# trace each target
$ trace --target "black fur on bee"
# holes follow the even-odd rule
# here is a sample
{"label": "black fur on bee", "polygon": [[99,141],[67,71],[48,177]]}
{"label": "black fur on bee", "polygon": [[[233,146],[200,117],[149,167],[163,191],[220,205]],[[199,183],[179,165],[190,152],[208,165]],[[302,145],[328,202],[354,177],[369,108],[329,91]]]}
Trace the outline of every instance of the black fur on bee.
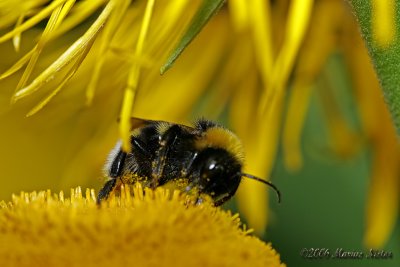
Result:
{"label": "black fur on bee", "polygon": [[131,141],[132,150],[128,153],[123,151],[119,142],[110,154],[105,168],[106,174],[110,178],[99,192],[97,200],[98,204],[113,191],[117,184],[117,180],[127,176],[136,177],[128,183],[140,182],[143,186],[153,188],[176,182],[184,183],[184,187],[180,189],[187,193],[196,192],[198,201],[202,201],[202,195],[210,196],[215,206],[219,206],[231,198],[236,192],[242,177],[250,178],[264,183],[272,187],[277,193],[280,202],[280,194],[277,188],[271,183],[251,175],[242,173],[242,168],[244,159],[241,142],[232,132],[212,121],[201,119],[196,122],[193,127],[161,121],[155,121],[132,118],[131,122],[132,126]]}

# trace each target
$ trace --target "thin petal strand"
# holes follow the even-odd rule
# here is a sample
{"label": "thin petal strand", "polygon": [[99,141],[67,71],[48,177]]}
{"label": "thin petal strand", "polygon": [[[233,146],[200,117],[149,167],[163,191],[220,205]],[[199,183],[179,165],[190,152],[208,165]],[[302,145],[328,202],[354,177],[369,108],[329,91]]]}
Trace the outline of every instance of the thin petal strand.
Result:
{"label": "thin petal strand", "polygon": [[395,37],[397,32],[396,21],[396,4],[394,0],[384,0],[386,1],[378,0],[371,0],[372,8],[372,28],[373,36],[375,43],[379,46],[383,48],[387,47],[393,43]]}
{"label": "thin petal strand", "polygon": [[[130,123],[130,119],[132,115],[133,104],[135,99],[136,92],[139,79],[141,66],[138,62],[133,62],[128,77],[127,86],[125,90],[124,97],[121,110],[121,114],[120,133],[122,141],[122,149],[125,151],[131,151],[130,134],[131,127]],[[145,12],[139,34],[138,40],[136,46],[135,53],[135,57],[137,58],[141,57],[143,53],[143,49],[149,27],[152,15],[155,0],[148,0],[146,7]]]}
{"label": "thin petal strand", "polygon": [[34,80],[27,86],[16,92],[13,98],[13,101],[16,101],[31,94],[35,92],[51,80],[54,79],[57,73],[71,63],[78,56],[82,54],[82,53],[87,47],[92,45],[94,40],[97,36],[100,30],[104,25],[115,5],[115,1],[110,1],[103,11],[97,19],[92,25],[85,33],[82,37],[81,37],[71,46],[67,50],[44,71]]}

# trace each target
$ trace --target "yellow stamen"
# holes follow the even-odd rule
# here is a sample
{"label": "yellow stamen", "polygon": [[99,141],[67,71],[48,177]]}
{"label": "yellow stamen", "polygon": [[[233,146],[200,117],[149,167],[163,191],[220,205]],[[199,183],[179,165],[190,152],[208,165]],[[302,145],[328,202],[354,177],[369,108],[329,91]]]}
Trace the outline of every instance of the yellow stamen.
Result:
{"label": "yellow stamen", "polygon": [[[84,266],[162,266],[241,266],[248,265],[256,267],[260,266],[283,267],[279,255],[272,247],[253,236],[249,236],[251,230],[241,226],[238,214],[234,215],[205,203],[201,205],[192,205],[186,202],[186,196],[177,191],[173,192],[159,188],[155,190],[144,189],[138,185],[132,188],[122,186],[120,196],[113,195],[107,200],[103,201],[101,206],[97,206],[94,190],[87,189],[83,193],[80,187],[71,190],[70,198],[65,198],[63,192],[52,194],[49,190],[29,193],[22,192],[19,196],[13,196],[11,203],[0,202],[0,225],[1,239],[4,245],[0,245],[0,253],[1,261],[4,266],[34,266],[43,264],[47,266],[74,266],[78,264]],[[201,262],[197,256],[201,254]]]}

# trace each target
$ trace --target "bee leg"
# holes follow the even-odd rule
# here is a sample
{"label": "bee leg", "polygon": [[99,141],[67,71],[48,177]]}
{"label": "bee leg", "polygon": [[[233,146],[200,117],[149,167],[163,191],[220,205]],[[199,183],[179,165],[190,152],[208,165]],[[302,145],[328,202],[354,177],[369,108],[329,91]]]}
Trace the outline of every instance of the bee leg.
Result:
{"label": "bee leg", "polygon": [[117,180],[118,179],[114,178],[106,182],[102,189],[100,190],[98,194],[96,203],[99,205],[103,199],[107,198],[110,193],[115,187]]}
{"label": "bee leg", "polygon": [[148,149],[144,143],[139,139],[135,137],[132,137],[131,139],[131,143],[134,149],[132,150],[139,152],[140,152],[141,155],[147,158],[149,158],[151,157],[151,153],[148,150]]}
{"label": "bee leg", "polygon": [[196,152],[194,152],[191,157],[187,164],[182,168],[181,173],[181,177],[183,178],[188,177],[189,174],[191,169],[192,169],[193,162],[194,162],[198,155],[198,153]]}
{"label": "bee leg", "polygon": [[161,177],[163,173],[166,160],[170,148],[175,142],[181,132],[181,130],[178,125],[174,125],[169,128],[160,138],[159,142],[160,146],[156,153],[155,161],[152,170],[152,178],[151,185],[153,189],[159,185],[160,176]]}
{"label": "bee leg", "polygon": [[230,199],[234,196],[235,192],[229,192],[229,194],[220,199],[219,199],[215,201],[214,202],[214,206],[220,206]]}
{"label": "bee leg", "polygon": [[123,169],[126,156],[126,152],[123,152],[121,149],[116,156],[110,167],[109,174],[110,177],[115,178],[121,175]]}

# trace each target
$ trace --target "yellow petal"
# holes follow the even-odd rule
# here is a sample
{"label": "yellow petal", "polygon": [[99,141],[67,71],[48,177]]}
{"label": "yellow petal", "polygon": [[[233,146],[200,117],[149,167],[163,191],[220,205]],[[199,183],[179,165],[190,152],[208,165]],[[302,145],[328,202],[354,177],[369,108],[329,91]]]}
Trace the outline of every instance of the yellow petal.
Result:
{"label": "yellow petal", "polygon": [[48,16],[53,12],[53,10],[57,8],[68,0],[56,0],[44,8],[37,14],[28,20],[23,23],[18,27],[7,33],[0,37],[0,43],[8,40],[32,27],[44,19]]}
{"label": "yellow petal", "polygon": [[[140,73],[141,66],[137,62],[133,62],[132,66],[129,73],[128,79],[121,110],[121,116],[120,131],[122,142],[122,149],[125,151],[130,151],[131,149],[130,131],[131,131],[130,119],[132,116],[133,105],[135,98],[137,87],[139,81]],[[135,53],[135,57],[140,57],[143,53],[143,49],[150,23],[153,11],[155,0],[148,0],[142,22],[136,46]]]}
{"label": "yellow petal", "polygon": [[273,67],[273,58],[274,60],[273,52],[271,23],[271,13],[269,1],[258,0],[248,1],[249,11],[249,15],[251,19],[252,37],[254,41],[254,48],[256,55],[256,61],[259,67],[264,84],[267,87],[271,80],[271,75]]}
{"label": "yellow petal", "polygon": [[95,91],[100,74],[100,72],[106,59],[106,55],[110,48],[110,45],[113,38],[121,21],[124,17],[129,5],[129,1],[122,1],[116,5],[115,10],[111,15],[108,22],[105,26],[102,34],[99,39],[99,47],[97,51],[96,50],[98,60],[94,67],[93,73],[91,77],[90,81],[86,90],[86,104],[91,106],[95,92]]}
{"label": "yellow petal", "polygon": [[[273,107],[273,115],[265,118],[260,118],[256,116],[257,112],[257,107],[253,104],[257,102],[257,89],[259,85],[256,77],[247,76],[247,83],[243,85],[246,89],[237,90],[232,106],[232,122],[235,130],[243,142],[246,160],[245,165],[244,172],[269,180],[272,169],[274,165],[277,148],[282,108],[282,99],[276,102],[277,106]],[[237,193],[239,208],[248,221],[249,225],[258,233],[264,233],[268,220],[268,195],[269,189],[262,184],[254,181],[249,181],[244,178]]]}
{"label": "yellow petal", "polygon": [[382,47],[386,47],[392,44],[396,35],[396,2],[393,0],[373,0],[371,4],[372,4],[372,12],[371,16],[372,30],[374,40],[377,45]]}
{"label": "yellow petal", "polygon": [[30,59],[35,50],[35,48],[34,48],[27,53],[19,60],[12,66],[0,76],[0,80],[6,78],[21,69]]}
{"label": "yellow petal", "polygon": [[38,104],[31,110],[30,110],[26,116],[28,117],[33,115],[43,108],[56,94],[58,94],[68,81],[71,79],[78,69],[82,62],[85,58],[90,49],[91,45],[89,45],[76,60],[76,61],[72,67],[68,72],[66,76],[62,81],[60,85],[55,89],[43,100]]}
{"label": "yellow petal", "polygon": [[16,88],[16,92],[25,86],[30,76],[33,71],[37,61],[44,47],[49,40],[51,35],[54,30],[67,14],[75,1],[67,1],[64,5],[60,5],[53,10],[48,22],[43,32],[43,33],[35,47],[24,72]]}
{"label": "yellow petal", "polygon": [[364,243],[366,247],[379,248],[383,247],[385,243],[389,238],[395,226],[398,216],[400,187],[399,174],[399,150],[396,133],[389,112],[380,98],[382,110],[376,112],[380,113],[380,133],[376,141],[372,144],[373,148],[372,172],[367,203],[366,218],[366,230],[364,238]]}
{"label": "yellow petal", "polygon": [[[13,40],[13,45],[16,52],[19,52],[21,39],[21,33],[14,35],[12,42]],[[18,18],[15,27],[17,28],[21,25],[24,19],[25,15],[23,14],[21,14]]]}
{"label": "yellow petal", "polygon": [[62,24],[53,32],[52,38],[55,38],[65,33],[78,25],[88,18],[102,6],[110,0],[97,0],[95,1],[80,1],[74,5],[68,17],[66,17]]}
{"label": "yellow petal", "polygon": [[248,4],[252,5],[255,1],[237,0],[230,0],[228,8],[229,7],[232,20],[232,23],[236,31],[240,32],[244,30],[248,27],[250,23],[249,21],[250,17]]}
{"label": "yellow petal", "polygon": [[389,238],[395,226],[397,220],[399,208],[400,180],[399,159],[400,161],[398,138],[389,113],[383,99],[379,82],[372,65],[363,41],[360,36],[355,34],[358,30],[357,25],[349,30],[350,41],[346,50],[353,79],[354,87],[362,124],[366,139],[369,143],[372,149],[372,166],[366,210],[366,228],[364,236],[364,243],[366,247],[377,248],[383,247]]}
{"label": "yellow petal", "polygon": [[58,72],[65,67],[85,50],[89,46],[94,43],[92,42],[97,36],[100,30],[103,26],[105,22],[108,18],[110,14],[113,9],[115,1],[110,1],[98,18],[82,37],[81,37],[71,46],[55,61],[44,71],[34,80],[27,86],[16,92],[13,98],[13,101],[16,101],[35,92],[51,80],[54,79]]}
{"label": "yellow petal", "polygon": [[276,95],[282,92],[278,92],[284,90],[298,53],[300,46],[303,40],[308,27],[312,9],[313,7],[313,0],[295,0],[291,2],[289,11],[288,20],[286,25],[285,34],[283,45],[278,54],[276,60],[273,65],[273,71],[270,82],[266,86],[266,90],[260,102],[260,110],[262,114],[266,114],[271,106],[270,103],[274,102],[275,95]]}
{"label": "yellow petal", "polygon": [[317,76],[323,67],[328,57],[334,48],[337,42],[336,38],[337,34],[336,31],[341,25],[343,14],[343,4],[338,1],[321,1],[315,7],[313,16],[310,22],[310,28],[303,45],[299,53],[299,57],[294,72],[293,84],[291,90],[285,124],[283,130],[282,143],[284,154],[284,162],[286,167],[290,170],[297,170],[302,167],[301,142],[301,134],[308,106],[313,84]]}
{"label": "yellow petal", "polygon": [[284,155],[284,162],[287,169],[291,171],[295,171],[300,170],[303,164],[303,161],[301,153],[301,135],[303,126],[307,112],[312,88],[311,84],[304,83],[304,84],[299,81],[293,85],[288,105],[288,110],[283,133],[282,140]]}

